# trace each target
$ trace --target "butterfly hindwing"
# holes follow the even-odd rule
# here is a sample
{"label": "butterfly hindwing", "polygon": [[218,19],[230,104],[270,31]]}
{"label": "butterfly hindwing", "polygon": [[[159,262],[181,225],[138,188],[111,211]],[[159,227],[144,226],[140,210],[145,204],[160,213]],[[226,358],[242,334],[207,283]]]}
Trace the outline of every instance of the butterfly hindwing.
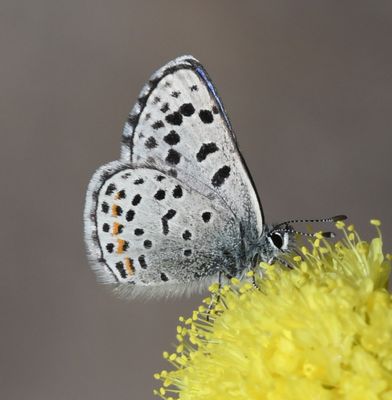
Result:
{"label": "butterfly hindwing", "polygon": [[213,192],[207,197],[191,188],[188,184],[151,167],[130,167],[126,164],[112,163],[96,173],[90,188],[94,199],[86,210],[86,216],[89,220],[89,241],[90,255],[94,262],[98,261],[100,274],[106,281],[127,284],[123,286],[135,291],[133,284],[139,287],[177,285],[176,292],[185,291],[191,282],[208,279],[217,273],[220,268],[228,269],[237,262],[235,248],[240,246],[239,226],[237,220]]}

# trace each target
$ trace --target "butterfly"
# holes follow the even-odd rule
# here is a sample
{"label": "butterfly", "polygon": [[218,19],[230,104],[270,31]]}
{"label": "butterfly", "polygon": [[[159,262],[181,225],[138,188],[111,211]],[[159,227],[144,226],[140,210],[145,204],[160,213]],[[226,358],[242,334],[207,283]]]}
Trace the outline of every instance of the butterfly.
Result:
{"label": "butterfly", "polygon": [[[148,297],[176,295],[200,289],[222,277],[243,277],[248,270],[255,267],[260,261],[270,262],[281,259],[294,248],[296,231],[289,224],[313,220],[294,220],[275,225],[267,225],[254,183],[238,147],[237,140],[222,102],[205,68],[193,56],[182,56],[171,61],[154,73],[142,90],[136,104],[129,115],[122,134],[120,159],[102,166],[94,174],[88,187],[84,215],[85,239],[91,264],[101,282],[113,284],[118,292],[127,296],[143,295]],[[345,217],[338,216],[318,221],[336,221]]]}

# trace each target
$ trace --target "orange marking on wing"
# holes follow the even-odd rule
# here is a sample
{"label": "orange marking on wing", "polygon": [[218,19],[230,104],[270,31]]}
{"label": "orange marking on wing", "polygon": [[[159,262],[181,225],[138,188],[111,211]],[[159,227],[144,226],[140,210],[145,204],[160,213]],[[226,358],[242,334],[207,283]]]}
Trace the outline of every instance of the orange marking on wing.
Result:
{"label": "orange marking on wing", "polygon": [[113,204],[111,208],[112,210],[112,215],[114,216],[118,216],[117,207],[119,207],[115,204]]}
{"label": "orange marking on wing", "polygon": [[133,261],[129,258],[125,258],[125,267],[128,274],[130,276],[134,275],[135,271],[133,264]]}
{"label": "orange marking on wing", "polygon": [[113,227],[113,232],[112,230],[113,235],[115,235],[119,234],[119,230],[120,224],[116,222],[114,222]]}
{"label": "orange marking on wing", "polygon": [[114,199],[118,200],[120,197],[119,198],[120,194],[121,193],[117,192],[114,197]]}
{"label": "orange marking on wing", "polygon": [[117,253],[121,254],[122,253],[124,252],[124,248],[125,240],[121,239],[118,239],[117,242]]}

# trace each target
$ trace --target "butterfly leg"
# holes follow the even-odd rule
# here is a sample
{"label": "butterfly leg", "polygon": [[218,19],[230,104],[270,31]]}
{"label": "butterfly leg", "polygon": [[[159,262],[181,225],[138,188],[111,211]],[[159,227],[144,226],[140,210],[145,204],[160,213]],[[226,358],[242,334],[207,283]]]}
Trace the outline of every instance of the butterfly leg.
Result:
{"label": "butterfly leg", "polygon": [[277,262],[281,264],[287,268],[290,269],[294,269],[294,265],[293,265],[285,259],[281,257],[272,257],[268,262],[269,265],[271,265]]}
{"label": "butterfly leg", "polygon": [[254,272],[252,276],[252,284],[255,289],[260,290],[259,286],[257,284],[255,276],[255,271],[252,272]]}
{"label": "butterfly leg", "polygon": [[257,284],[255,274],[256,276],[256,269],[257,269],[260,262],[260,261],[257,255],[253,258],[251,269],[251,270],[253,273],[251,279],[252,277],[252,284],[255,289],[259,290],[259,286]]}
{"label": "butterfly leg", "polygon": [[294,266],[291,264],[286,260],[282,258],[279,258],[281,259],[276,260],[284,266],[289,269],[294,269]]}

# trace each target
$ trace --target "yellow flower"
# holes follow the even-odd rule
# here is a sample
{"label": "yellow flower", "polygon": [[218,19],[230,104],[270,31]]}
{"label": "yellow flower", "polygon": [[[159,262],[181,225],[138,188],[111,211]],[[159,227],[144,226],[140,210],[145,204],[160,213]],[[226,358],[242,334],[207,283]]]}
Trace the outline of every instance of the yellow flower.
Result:
{"label": "yellow flower", "polygon": [[[345,238],[333,245],[320,238],[315,239],[310,248],[304,248],[301,257],[292,255],[290,262],[298,267],[289,271],[282,266],[263,264],[255,274],[259,291],[248,281],[235,280],[221,290],[221,299],[207,319],[207,306],[202,306],[188,319],[180,318],[181,324],[177,330],[177,348],[173,354],[163,353],[174,369],[154,375],[163,382],[160,390],[153,392],[164,399],[201,400],[259,399],[274,400],[309,399],[327,400],[344,399],[367,400],[392,400],[392,299],[386,288],[391,267],[389,258],[382,253],[382,240],[378,220],[372,220],[379,234],[370,243],[362,241],[352,226],[345,228],[343,223],[337,223]],[[216,284],[211,290],[217,292]]]}

